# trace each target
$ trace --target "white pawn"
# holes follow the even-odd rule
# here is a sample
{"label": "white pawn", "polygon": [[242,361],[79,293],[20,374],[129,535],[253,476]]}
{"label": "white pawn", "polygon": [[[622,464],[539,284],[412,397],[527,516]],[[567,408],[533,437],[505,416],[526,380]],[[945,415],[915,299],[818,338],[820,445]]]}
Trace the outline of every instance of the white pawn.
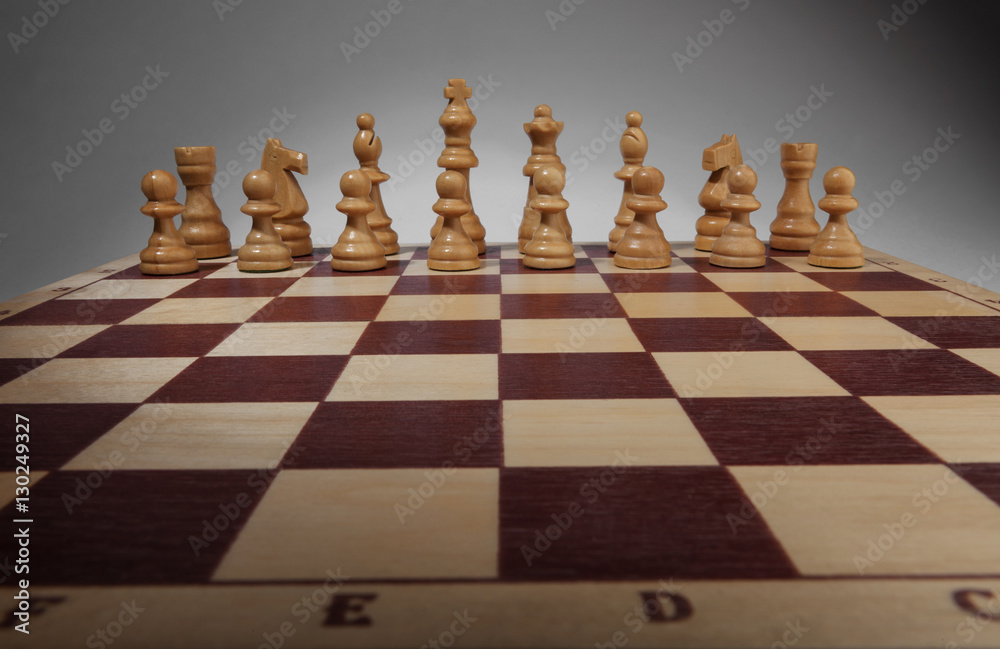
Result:
{"label": "white pawn", "polygon": [[525,247],[525,255],[523,262],[526,267],[542,269],[557,269],[573,267],[576,262],[574,245],[570,243],[564,230],[559,224],[560,215],[564,215],[569,203],[563,198],[561,193],[565,186],[565,175],[556,165],[544,166],[533,175],[533,183],[538,195],[531,201],[530,207],[540,213],[540,221],[530,241]]}
{"label": "white pawn", "polygon": [[631,179],[631,187],[634,193],[627,201],[627,207],[635,213],[632,221],[617,244],[614,262],[616,266],[633,269],[652,269],[668,267],[671,263],[671,248],[657,222],[657,213],[667,208],[667,204],[660,196],[664,183],[664,176],[656,167],[646,166],[635,172]]}
{"label": "white pawn", "polygon": [[824,176],[824,188],[827,193],[819,202],[819,208],[829,214],[829,221],[817,237],[810,250],[807,262],[813,266],[832,268],[854,268],[862,266],[865,262],[863,248],[846,219],[846,215],[858,207],[858,201],[851,195],[855,185],[855,176],[848,168],[841,166],[830,169]]}
{"label": "white pawn", "polygon": [[472,270],[480,267],[480,262],[478,248],[466,232],[460,218],[469,212],[471,206],[464,199],[467,187],[464,176],[456,171],[445,171],[437,178],[436,187],[440,199],[433,206],[434,212],[443,218],[441,228],[429,247],[427,265],[429,269],[445,271],[457,271]]}
{"label": "white pawn", "polygon": [[750,213],[759,209],[761,205],[755,198],[753,194],[757,184],[757,174],[745,164],[733,168],[728,177],[729,196],[721,202],[722,209],[727,210],[732,216],[724,228],[721,235],[713,244],[709,262],[714,265],[731,268],[751,268],[763,266],[766,261],[766,249],[763,243],[757,238],[755,229],[750,222]]}
{"label": "white pawn", "polygon": [[366,271],[384,268],[387,264],[384,248],[368,224],[367,216],[376,206],[370,199],[371,181],[361,169],[349,171],[342,176],[340,183],[343,200],[337,203],[336,209],[347,216],[346,226],[332,250],[331,266],[333,270],[344,271]]}

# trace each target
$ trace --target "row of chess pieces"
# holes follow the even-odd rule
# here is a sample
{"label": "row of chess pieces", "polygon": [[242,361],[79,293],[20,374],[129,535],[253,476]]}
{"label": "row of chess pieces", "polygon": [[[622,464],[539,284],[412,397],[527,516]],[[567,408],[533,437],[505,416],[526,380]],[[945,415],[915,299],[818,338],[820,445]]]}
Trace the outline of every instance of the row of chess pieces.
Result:
{"label": "row of chess pieces", "polygon": [[[198,260],[231,256],[230,235],[210,191],[216,171],[214,146],[175,148],[178,173],[188,192],[183,206],[176,201],[177,181],[167,170],[153,170],[143,178],[141,187],[148,201],[141,211],[154,219],[154,232],[140,256],[140,272],[156,275],[175,275],[198,270]],[[831,216],[821,231],[808,188],[819,150],[815,143],[786,143],[781,146],[781,165],[786,183],[771,229],[770,246],[780,250],[809,251],[808,264],[832,268],[855,268],[864,265],[863,249],[845,217],[859,205],[851,195],[856,179],[847,167],[834,167],[824,175],[825,196],[818,205]],[[312,254],[311,227],[303,220],[309,206],[293,173],[308,174],[307,154],[284,147],[276,137],[266,141],[260,168],[246,175],[242,187],[248,201],[240,210],[252,218],[251,230],[237,254],[237,268],[246,272],[274,272],[291,268],[294,257]],[[447,137],[438,165],[444,169],[436,183],[439,199],[432,207],[438,217],[432,230],[427,265],[434,270],[457,271],[477,269],[486,249],[484,228],[472,204],[468,171],[479,163],[471,148],[471,132],[477,122],[466,101],[471,92],[462,79],[451,79],[443,94],[450,100],[439,121]],[[711,252],[709,263],[728,268],[751,268],[765,265],[766,249],[750,222],[750,213],[762,207],[753,195],[757,182],[755,171],[744,165],[736,136],[727,135],[704,151],[703,168],[711,173],[698,199],[705,212],[696,223],[695,249]],[[543,269],[571,268],[576,260],[564,191],[566,169],[555,148],[564,123],[553,119],[550,106],[539,105],[524,129],[533,146],[523,172],[528,179],[528,193],[517,238],[524,266]],[[357,117],[358,133],[352,145],[360,167],[344,174],[339,185],[344,197],[335,207],[347,217],[346,227],[331,251],[331,268],[340,271],[363,271],[381,269],[400,248],[378,186],[390,178],[377,167],[383,145],[374,132],[374,118],[365,112]],[[657,222],[657,213],[668,207],[659,195],[664,185],[664,175],[654,167],[643,165],[648,146],[640,112],[629,112],[620,143],[623,167],[613,175],[624,183],[622,199],[607,245],[618,267],[653,270],[671,265],[670,246]],[[172,220],[179,213],[183,219],[179,231]]]}

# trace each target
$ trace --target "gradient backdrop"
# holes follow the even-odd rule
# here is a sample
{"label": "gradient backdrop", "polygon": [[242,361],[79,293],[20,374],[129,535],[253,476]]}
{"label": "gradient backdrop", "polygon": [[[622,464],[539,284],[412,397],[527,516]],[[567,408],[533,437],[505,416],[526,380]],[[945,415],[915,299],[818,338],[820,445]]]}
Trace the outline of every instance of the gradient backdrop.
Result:
{"label": "gradient backdrop", "polygon": [[473,146],[482,164],[472,172],[472,195],[491,242],[514,241],[527,186],[521,171],[531,145],[521,129],[538,103],[548,103],[566,126],[557,146],[571,178],[565,192],[577,241],[605,240],[620,200],[618,139],[627,111],[640,110],[650,145],[646,161],[666,174],[662,226],[671,242],[693,240],[698,193],[708,175],[700,167],[702,149],[733,132],[760,178],[756,196],[764,206],[752,219],[764,240],[784,185],[777,154],[765,151],[766,141],[819,142],[819,165],[811,185],[814,201],[822,197],[822,173],[842,164],[855,170],[862,209],[849,216],[863,243],[967,281],[979,275],[987,289],[1000,290],[996,179],[998,133],[995,32],[1000,4],[909,0],[817,3],[740,0],[681,2],[576,0],[490,1],[375,0],[371,2],[141,1],[5,0],[0,8],[6,50],[0,53],[5,154],[0,161],[3,195],[0,211],[0,301],[142,249],[152,222],[139,212],[141,175],[157,167],[175,172],[173,146],[215,145],[219,170],[217,199],[237,246],[245,239],[250,219],[240,213],[242,176],[259,165],[260,147],[270,128],[288,146],[309,154],[309,175],[301,178],[317,245],[335,242],[345,220],[335,209],[340,175],[357,164],[351,149],[357,113],[372,112],[385,149],[380,167],[394,177],[382,190],[401,242],[427,244],[440,144],[431,138],[446,102],[441,92],[450,77],[465,77],[476,92]]}

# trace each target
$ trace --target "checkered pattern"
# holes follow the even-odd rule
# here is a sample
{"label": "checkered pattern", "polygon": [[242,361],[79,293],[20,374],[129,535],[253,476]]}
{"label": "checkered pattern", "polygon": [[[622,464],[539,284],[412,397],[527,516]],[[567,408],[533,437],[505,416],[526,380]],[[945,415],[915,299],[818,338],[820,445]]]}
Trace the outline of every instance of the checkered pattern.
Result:
{"label": "checkered pattern", "polygon": [[[0,319],[0,408],[8,422],[19,412],[31,418],[38,527],[35,584],[186,584],[323,579],[324,570],[339,565],[355,579],[549,581],[584,579],[780,579],[857,575],[851,559],[912,505],[912,498],[952,470],[960,476],[897,551],[872,567],[869,574],[1000,575],[1000,310],[872,260],[858,270],[832,271],[808,266],[802,254],[773,251],[764,268],[738,271],[715,267],[689,245],[675,245],[672,267],[648,272],[617,269],[603,244],[579,245],[576,268],[543,272],[524,268],[514,246],[490,247],[480,270],[453,274],[428,271],[425,249],[404,249],[384,270],[359,274],[335,273],[323,249],[286,271],[263,276],[238,273],[232,258],[203,263],[198,274],[168,278],[142,276],[133,265]],[[584,508],[571,527],[530,565],[522,552],[577,502]],[[197,557],[187,539],[236,501],[240,512]],[[109,528],[142,531],[128,547],[106,542]],[[782,471],[789,478],[776,495],[759,498]],[[0,456],[0,470],[12,478],[13,452]],[[66,494],[81,499],[67,514]]]}

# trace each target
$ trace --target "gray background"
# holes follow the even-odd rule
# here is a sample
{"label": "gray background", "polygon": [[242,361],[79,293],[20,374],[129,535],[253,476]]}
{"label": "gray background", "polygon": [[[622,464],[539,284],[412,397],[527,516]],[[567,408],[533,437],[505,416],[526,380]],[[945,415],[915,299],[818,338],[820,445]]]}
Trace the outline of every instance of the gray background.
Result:
{"label": "gray background", "polygon": [[[557,145],[572,179],[565,192],[577,241],[605,240],[620,199],[618,133],[607,124],[622,123],[628,110],[641,110],[650,145],[646,161],[665,172],[667,209],[659,218],[671,242],[693,240],[698,194],[708,175],[700,167],[701,151],[725,133],[737,133],[746,160],[768,140],[819,142],[819,166],[811,186],[815,201],[823,195],[821,175],[833,165],[853,168],[862,209],[849,217],[863,243],[965,280],[981,275],[987,288],[1000,291],[1000,272],[990,265],[1000,242],[995,205],[997,118],[993,102],[997,63],[993,40],[999,5],[909,0],[823,3],[746,1],[676,2],[573,0],[465,2],[401,0],[399,13],[389,14],[390,1],[269,3],[247,0],[222,13],[228,2],[70,2],[43,22],[39,0],[6,0],[0,9],[0,24],[8,35],[0,60],[6,153],[0,162],[4,189],[0,220],[0,301],[142,249],[152,225],[141,213],[140,178],[154,167],[175,171],[172,149],[179,145],[215,145],[220,171],[230,164],[237,177],[227,183],[220,173],[217,199],[237,246],[245,239],[250,220],[239,212],[241,176],[260,165],[253,139],[267,132],[276,110],[289,115],[277,134],[287,146],[308,152],[310,172],[299,179],[312,208],[307,216],[318,244],[335,242],[345,220],[335,209],[340,175],[357,164],[351,150],[357,113],[371,111],[384,146],[381,168],[395,177],[383,188],[387,208],[402,242],[427,243],[440,143],[427,144],[446,102],[441,92],[450,77],[464,77],[480,94],[472,146],[482,162],[472,173],[473,200],[492,242],[514,241],[527,184],[520,172],[531,146],[521,127],[538,103],[548,103],[566,127]],[[763,239],[784,186],[777,154],[757,155],[758,198],[763,205],[752,221]],[[104,120],[114,128],[60,179],[52,167]],[[934,145],[939,128],[961,135],[915,178],[912,159]],[[43,26],[15,51],[9,39],[34,17]],[[152,91],[135,91],[150,66],[168,73]],[[886,209],[870,208],[894,183],[904,191]],[[342,49],[366,29],[376,35],[348,58]],[[815,110],[804,108],[816,88],[830,95]],[[121,94],[143,99],[125,114]],[[686,52],[692,60],[678,67],[675,55]],[[785,115],[808,116],[795,128]]]}

